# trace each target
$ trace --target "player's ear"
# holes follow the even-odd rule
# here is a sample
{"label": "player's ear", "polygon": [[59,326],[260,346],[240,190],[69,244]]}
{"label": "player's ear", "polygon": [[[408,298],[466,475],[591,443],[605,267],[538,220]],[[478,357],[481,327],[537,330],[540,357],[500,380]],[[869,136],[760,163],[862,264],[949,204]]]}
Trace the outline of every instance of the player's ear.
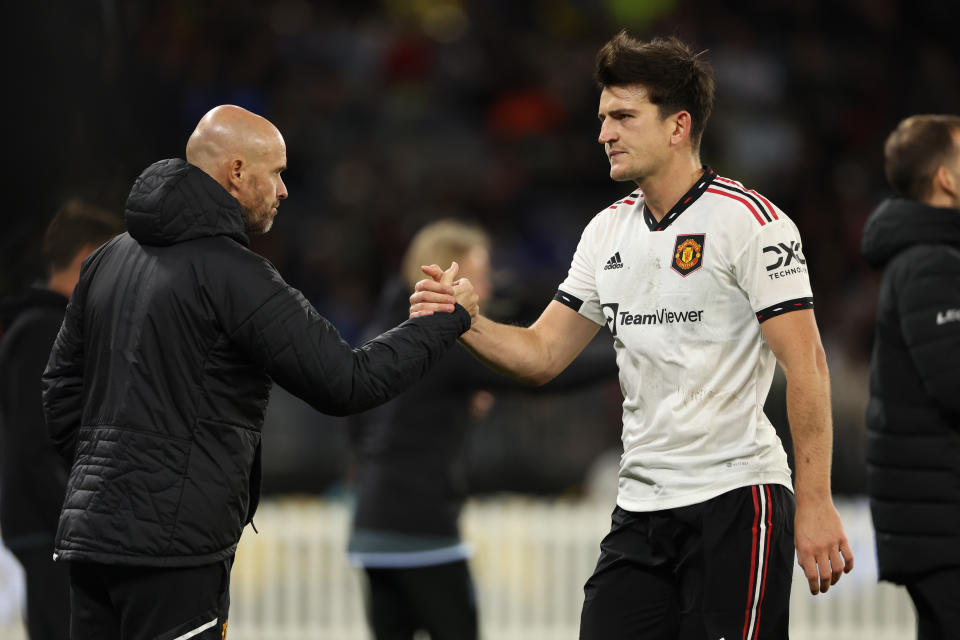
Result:
{"label": "player's ear", "polygon": [[690,139],[692,120],[691,114],[685,110],[681,110],[670,117],[670,121],[672,125],[670,140],[671,145],[678,145],[685,141]]}

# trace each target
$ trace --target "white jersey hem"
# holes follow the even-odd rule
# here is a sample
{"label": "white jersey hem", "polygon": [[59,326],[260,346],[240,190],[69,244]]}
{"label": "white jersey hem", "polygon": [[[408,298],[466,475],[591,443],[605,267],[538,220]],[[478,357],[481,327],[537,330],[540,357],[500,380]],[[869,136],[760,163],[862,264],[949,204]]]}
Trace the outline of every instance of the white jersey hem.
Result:
{"label": "white jersey hem", "polygon": [[632,512],[645,512],[658,511],[688,506],[701,503],[733,490],[748,486],[766,484],[781,484],[793,493],[793,487],[790,475],[775,471],[770,471],[760,474],[753,474],[735,477],[724,483],[714,483],[702,490],[666,499],[646,500],[631,500],[618,493],[616,504],[622,509]]}

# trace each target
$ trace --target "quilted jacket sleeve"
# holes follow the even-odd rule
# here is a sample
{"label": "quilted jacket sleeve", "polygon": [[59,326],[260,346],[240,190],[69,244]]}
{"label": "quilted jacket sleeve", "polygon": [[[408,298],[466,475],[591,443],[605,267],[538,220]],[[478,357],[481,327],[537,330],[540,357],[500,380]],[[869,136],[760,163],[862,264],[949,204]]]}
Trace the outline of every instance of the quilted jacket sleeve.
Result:
{"label": "quilted jacket sleeve", "polygon": [[897,304],[905,341],[925,388],[938,404],[951,412],[960,413],[960,325],[960,251],[945,245],[928,245],[905,253],[898,260],[901,271],[899,275]]}
{"label": "quilted jacket sleeve", "polygon": [[[470,315],[458,304],[454,313],[441,313],[406,321],[354,349],[346,343],[333,325],[316,311],[300,292],[284,282],[270,263],[262,259],[251,279],[228,278],[228,314],[223,320],[233,341],[263,367],[273,380],[320,411],[334,415],[346,415],[362,411],[386,402],[420,379],[456,341],[460,334],[470,327]],[[240,299],[254,301],[249,313]]]}

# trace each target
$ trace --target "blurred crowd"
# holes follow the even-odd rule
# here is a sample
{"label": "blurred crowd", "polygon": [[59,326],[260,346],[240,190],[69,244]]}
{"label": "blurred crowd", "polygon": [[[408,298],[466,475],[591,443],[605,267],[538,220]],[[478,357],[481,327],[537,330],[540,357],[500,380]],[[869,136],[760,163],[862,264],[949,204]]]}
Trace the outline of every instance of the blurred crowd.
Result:
{"label": "blurred crowd", "polygon": [[[612,181],[597,136],[597,91],[591,78],[596,48],[622,27],[641,38],[675,33],[700,48],[715,67],[718,103],[703,142],[703,162],[768,196],[799,225],[833,378],[836,433],[834,488],[840,493],[863,491],[862,433],[877,277],[859,258],[860,234],[868,213],[887,192],[882,171],[882,140],[900,119],[911,113],[960,113],[960,46],[955,36],[959,5],[935,0],[735,0],[721,4],[692,0],[395,0],[336,2],[277,0],[229,2],[84,0],[17,4],[13,11],[8,89],[16,93],[9,147],[16,166],[0,251],[0,293],[12,293],[38,275],[41,232],[63,200],[78,196],[120,213],[132,180],[156,158],[182,156],[185,140],[201,115],[217,103],[237,103],[277,123],[288,144],[288,191],[272,232],[253,244],[353,343],[373,312],[380,287],[397,269],[408,240],[424,223],[446,216],[478,222],[490,232],[497,296],[486,312],[501,319],[528,322],[543,308],[564,276],[581,230],[594,213],[633,189]],[[470,454],[472,486],[477,491],[518,490],[557,494],[585,489],[619,445],[619,389],[614,381],[559,400],[507,395],[478,417]],[[350,460],[344,422],[321,416],[278,391],[268,412],[265,491],[328,491],[349,482]],[[782,414],[782,389],[775,384],[770,415]]]}

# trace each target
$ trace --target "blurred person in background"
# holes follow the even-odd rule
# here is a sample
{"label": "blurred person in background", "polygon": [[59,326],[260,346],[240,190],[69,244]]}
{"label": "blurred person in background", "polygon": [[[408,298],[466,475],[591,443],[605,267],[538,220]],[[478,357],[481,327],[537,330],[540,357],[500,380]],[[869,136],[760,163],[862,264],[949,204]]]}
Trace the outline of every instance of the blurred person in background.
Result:
{"label": "blurred person in background", "polygon": [[32,286],[21,296],[3,303],[0,317],[3,333],[0,345],[0,522],[4,545],[13,553],[23,568],[26,582],[26,627],[29,640],[64,640],[68,638],[69,608],[69,573],[66,566],[52,560],[55,533],[64,498],[69,466],[57,453],[47,435],[42,406],[40,379],[63,320],[68,301],[79,278],[81,263],[98,247],[124,230],[120,217],[108,211],[78,200],[70,200],[57,212],[44,234],[43,253],[47,276],[45,282]]}
{"label": "blurred person in background", "polygon": [[[281,176],[286,167],[286,146],[278,129],[268,120],[236,106],[222,104],[203,116],[186,145],[186,159],[166,159],[149,166],[133,184],[126,206],[127,231],[87,258],[43,376],[43,402],[49,434],[62,457],[72,463],[55,543],[54,559],[71,563],[71,639],[80,640],[179,638],[220,639],[226,635],[231,564],[244,526],[252,521],[260,493],[261,430],[270,386],[275,381],[320,411],[340,415],[361,411],[389,400],[422,376],[470,325],[477,299],[468,280],[461,279],[443,314],[407,322],[353,349],[298,291],[287,284],[269,261],[248,249],[249,235],[268,232],[287,191]],[[453,264],[443,279],[453,283],[457,267]]]}
{"label": "blurred person in background", "polygon": [[[351,430],[358,453],[357,502],[348,549],[351,561],[365,569],[368,620],[376,640],[412,640],[417,630],[427,630],[432,640],[470,640],[478,637],[478,614],[474,586],[468,563],[469,549],[460,536],[458,520],[468,493],[465,445],[470,425],[487,411],[494,399],[489,390],[530,388],[485,367],[465,349],[454,348],[421,380],[401,396],[372,411],[357,416],[357,426]],[[375,335],[407,317],[410,291],[423,275],[419,265],[459,263],[461,275],[468,277],[483,305],[492,297],[489,236],[482,228],[452,219],[431,222],[416,233],[403,257],[402,274],[385,288],[367,335]],[[603,353],[590,349],[548,388],[559,391],[615,375],[616,370],[607,346],[602,346]]]}
{"label": "blurred person in background", "polygon": [[868,219],[862,236],[862,255],[871,266],[884,270],[878,304],[870,377],[870,399],[867,411],[867,485],[876,538],[879,579],[905,585],[917,611],[917,637],[922,640],[960,638],[960,367],[960,117],[953,115],[916,115],[903,120],[887,138],[884,148],[886,177],[897,195],[882,202]]}
{"label": "blurred person in background", "polygon": [[[460,340],[486,364],[516,378],[542,384],[562,371],[605,324],[614,338],[623,395],[623,446],[617,503],[596,569],[586,584],[580,634],[582,639],[651,638],[787,638],[794,547],[812,593],[825,592],[853,567],[853,557],[831,495],[830,474],[832,435],[828,369],[813,311],[813,300],[798,230],[792,221],[766,198],[700,163],[699,145],[713,102],[714,83],[708,63],[677,38],[641,42],[621,32],[602,47],[597,57],[596,78],[601,88],[599,140],[609,157],[611,179],[635,182],[639,188],[598,213],[585,228],[566,280],[538,320],[526,328],[496,323],[481,315]],[[783,446],[762,409],[778,361],[786,374],[788,415],[795,447],[796,499]],[[432,296],[450,294],[438,267],[430,266],[411,299],[411,316],[448,308]]]}

